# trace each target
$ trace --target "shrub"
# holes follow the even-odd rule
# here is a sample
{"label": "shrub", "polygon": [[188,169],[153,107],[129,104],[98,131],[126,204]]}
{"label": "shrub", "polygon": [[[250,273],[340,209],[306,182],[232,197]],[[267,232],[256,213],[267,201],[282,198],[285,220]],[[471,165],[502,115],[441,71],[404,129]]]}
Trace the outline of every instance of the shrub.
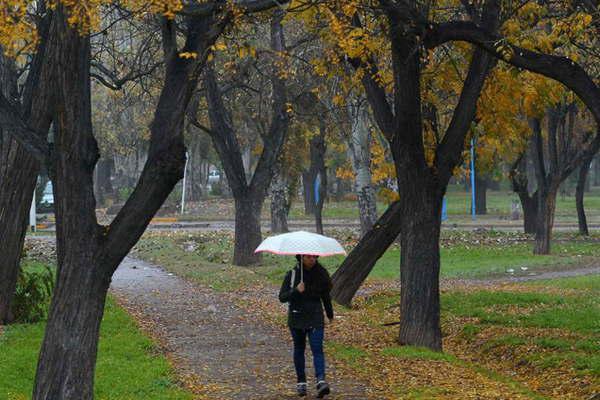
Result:
{"label": "shrub", "polygon": [[221,182],[216,182],[211,185],[210,195],[215,196],[219,196],[223,195],[223,188]]}
{"label": "shrub", "polygon": [[118,200],[122,202],[124,202],[129,198],[133,191],[133,187],[130,187],[126,186],[124,187],[120,187],[118,190]]}
{"label": "shrub", "polygon": [[54,284],[54,272],[50,267],[46,266],[34,268],[21,268],[17,283],[12,309],[15,322],[26,323],[31,323],[46,319],[48,312],[48,308],[52,293]]}

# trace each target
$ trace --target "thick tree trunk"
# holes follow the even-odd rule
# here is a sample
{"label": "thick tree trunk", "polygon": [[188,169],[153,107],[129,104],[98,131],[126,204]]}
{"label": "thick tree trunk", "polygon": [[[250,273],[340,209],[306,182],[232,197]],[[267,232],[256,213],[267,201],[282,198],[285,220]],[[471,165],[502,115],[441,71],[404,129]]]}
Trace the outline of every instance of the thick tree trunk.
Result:
{"label": "thick tree trunk", "polygon": [[33,400],[68,399],[92,399],[98,335],[106,294],[112,273],[108,273],[99,266],[98,249],[100,231],[96,221],[93,175],[98,156],[98,146],[92,134],[91,119],[89,66],[90,54],[89,36],[79,36],[76,30],[69,28],[63,10],[57,10],[51,29],[51,36],[55,38],[58,47],[56,63],[63,68],[57,68],[55,80],[57,105],[55,148],[51,172],[55,202],[58,269],[57,280],[37,367],[33,396]]}
{"label": "thick tree trunk", "polygon": [[361,239],[357,245],[350,253],[332,276],[333,286],[331,294],[333,299],[343,305],[350,306],[352,299],[379,259],[396,239],[400,233],[401,225],[400,203],[397,201],[390,205],[381,217],[377,220],[373,226]]}
{"label": "thick tree trunk", "polygon": [[0,132],[0,252],[1,256],[0,261],[0,325],[12,322],[13,318],[11,306],[15,291],[19,270],[20,260],[26,231],[29,224],[28,220],[39,164],[24,148],[6,134]]}
{"label": "thick tree trunk", "polygon": [[271,233],[284,233],[289,231],[287,222],[287,218],[289,210],[288,205],[288,198],[286,181],[283,175],[280,164],[278,165],[273,180],[271,188]]}
{"label": "thick tree trunk", "polygon": [[244,266],[258,263],[261,259],[260,254],[255,254],[254,251],[261,242],[262,238],[261,231],[260,219],[264,198],[253,198],[253,196],[249,196],[244,198],[235,198],[235,230],[234,263],[236,265]]}
{"label": "thick tree trunk", "polygon": [[442,349],[440,321],[439,278],[440,265],[439,238],[440,233],[442,196],[428,193],[423,180],[419,179],[410,185],[402,185],[404,189],[401,196],[401,216],[402,220],[400,273],[401,279],[401,308],[399,342],[403,344],[418,346],[423,346],[436,350]]}
{"label": "thick tree trunk", "polygon": [[579,170],[578,176],[578,180],[576,190],[576,205],[578,217],[578,221],[579,233],[585,236],[589,236],[589,234],[583,200],[584,200],[584,194],[586,186],[587,179],[590,168],[592,157],[588,157],[582,164]]}
{"label": "thick tree trunk", "polygon": [[[75,244],[68,245],[63,238],[58,244],[65,254],[61,269],[70,270],[69,274],[60,274],[53,297],[50,314],[38,363],[34,399],[93,399],[94,375],[100,322],[103,315],[106,293],[110,283],[110,275],[105,274],[95,258],[93,249],[74,248]],[[70,222],[64,221],[73,229],[78,220],[71,218]]]}
{"label": "thick tree trunk", "polygon": [[[19,271],[19,265],[28,223],[28,219],[40,164],[28,150],[11,136],[11,132],[0,130],[0,301],[0,325],[11,322],[13,318],[11,307]],[[39,24],[40,43],[29,70],[23,95],[21,113],[28,126],[37,132],[47,132],[50,126],[49,105],[49,84],[50,64],[46,59],[46,34],[50,17],[48,13]],[[4,57],[0,47],[0,94],[5,98],[18,99],[17,82],[17,75],[14,64],[10,59]]]}
{"label": "thick tree trunk", "polygon": [[534,249],[534,254],[538,254],[543,255],[550,254],[550,247],[554,218],[556,203],[556,197],[558,190],[558,185],[552,185],[545,191],[539,191],[537,204],[538,202],[537,213],[538,215],[537,222]]}
{"label": "thick tree trunk", "polygon": [[475,196],[475,209],[477,215],[483,215],[487,214],[487,206],[486,202],[487,196],[488,177],[479,175],[476,171],[475,184],[476,189]]}

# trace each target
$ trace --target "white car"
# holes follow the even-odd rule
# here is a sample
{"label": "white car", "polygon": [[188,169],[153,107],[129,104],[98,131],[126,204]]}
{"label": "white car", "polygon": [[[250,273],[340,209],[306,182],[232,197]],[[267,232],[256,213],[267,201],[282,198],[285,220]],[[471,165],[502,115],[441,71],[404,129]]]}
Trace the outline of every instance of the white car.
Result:
{"label": "white car", "polygon": [[216,183],[220,181],[220,175],[219,171],[215,170],[213,170],[209,172],[208,179],[208,183],[211,184]]}

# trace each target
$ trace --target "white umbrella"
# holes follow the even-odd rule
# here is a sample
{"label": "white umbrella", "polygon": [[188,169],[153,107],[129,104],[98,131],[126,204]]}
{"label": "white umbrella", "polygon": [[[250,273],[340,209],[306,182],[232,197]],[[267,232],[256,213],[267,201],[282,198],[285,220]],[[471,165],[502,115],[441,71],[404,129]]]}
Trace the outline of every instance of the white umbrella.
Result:
{"label": "white umbrella", "polygon": [[[266,238],[256,249],[254,253],[267,252],[280,255],[306,255],[329,256],[339,254],[346,255],[345,251],[338,241],[332,238],[317,234],[303,231],[298,231],[278,235]],[[302,276],[302,268],[300,268]],[[303,275],[300,279],[303,280]]]}

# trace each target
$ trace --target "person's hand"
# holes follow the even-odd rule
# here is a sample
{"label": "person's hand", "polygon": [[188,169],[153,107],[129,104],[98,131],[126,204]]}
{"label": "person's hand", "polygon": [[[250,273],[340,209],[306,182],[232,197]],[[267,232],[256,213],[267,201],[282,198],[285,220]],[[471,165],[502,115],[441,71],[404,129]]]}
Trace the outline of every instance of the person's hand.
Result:
{"label": "person's hand", "polygon": [[305,287],[304,282],[300,282],[297,286],[296,288],[299,293],[303,293],[305,291]]}

